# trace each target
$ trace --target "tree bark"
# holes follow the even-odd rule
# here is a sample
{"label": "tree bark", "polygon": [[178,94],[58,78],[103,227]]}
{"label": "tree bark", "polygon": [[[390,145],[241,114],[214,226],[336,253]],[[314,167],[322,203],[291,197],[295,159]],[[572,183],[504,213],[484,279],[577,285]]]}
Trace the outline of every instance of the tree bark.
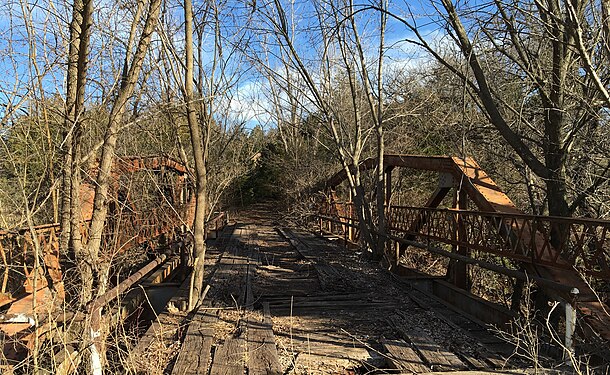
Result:
{"label": "tree bark", "polygon": [[193,21],[192,0],[184,0],[185,29],[185,41],[186,65],[185,72],[184,93],[187,111],[187,119],[189,127],[194,158],[196,181],[196,199],[195,216],[193,225],[194,243],[194,267],[192,275],[192,289],[189,295],[189,310],[193,309],[199,301],[203,288],[204,265],[206,248],[205,239],[205,220],[207,205],[206,179],[207,173],[205,161],[203,137],[197,115],[197,108],[195,104],[194,86],[194,62],[193,39]]}
{"label": "tree bark", "polygon": [[81,290],[81,302],[89,301],[90,289],[86,287],[91,284],[92,278],[89,262],[83,262],[82,240],[80,229],[81,220],[80,203],[80,158],[82,127],[87,74],[88,54],[93,6],[92,0],[74,0],[73,11],[70,27],[70,42],[68,56],[68,68],[66,82],[66,112],[64,118],[64,143],[68,148],[64,155],[61,197],[62,204],[60,246],[62,252],[67,253],[70,244],[79,265],[80,278],[85,287]]}
{"label": "tree bark", "polygon": [[[102,148],[102,153],[97,174],[93,213],[89,231],[90,235],[88,246],[88,254],[93,265],[97,265],[99,261],[99,255],[102,239],[102,234],[108,211],[108,195],[111,179],[111,170],[114,159],[119,128],[129,100],[132,95],[140,73],[153,33],[157,27],[162,0],[151,0],[149,5],[147,18],[127,74],[123,76],[118,93],[110,114]],[[98,276],[108,275],[105,269],[97,270]],[[104,288],[98,288],[97,294],[101,295],[105,292]],[[104,280],[98,280],[99,285],[108,285]]]}

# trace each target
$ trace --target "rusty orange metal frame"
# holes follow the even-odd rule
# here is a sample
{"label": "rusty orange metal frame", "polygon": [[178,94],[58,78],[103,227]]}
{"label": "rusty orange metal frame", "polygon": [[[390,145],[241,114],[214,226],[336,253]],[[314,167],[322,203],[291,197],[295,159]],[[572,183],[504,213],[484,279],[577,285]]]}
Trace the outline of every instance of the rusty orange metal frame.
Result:
{"label": "rusty orange metal frame", "polygon": [[[35,296],[37,311],[51,311],[49,303],[56,304],[64,299],[64,290],[61,270],[58,238],[61,226],[57,223],[0,232],[0,253],[3,265],[1,276],[0,307],[10,304],[5,316],[32,315]],[[167,213],[158,208],[144,213],[125,216],[119,225],[118,247],[124,249],[142,244],[161,235],[170,235],[179,227],[183,225],[192,226],[193,196],[184,200],[175,212]],[[115,181],[122,175],[144,170],[151,171],[167,171],[175,176],[175,183],[180,190],[186,187],[186,169],[179,161],[166,157],[124,157],[116,160],[112,171]],[[83,198],[83,219],[82,232],[83,238],[87,239],[87,222],[92,214],[93,192],[92,185],[84,182],[80,193]],[[0,330],[7,334],[12,335],[29,327],[28,323],[12,324],[0,324]],[[36,242],[39,246],[42,259],[40,269],[35,271],[32,266]],[[90,174],[96,173],[93,169]]]}
{"label": "rusty orange metal frame", "polygon": [[[610,280],[610,221],[600,220],[499,213],[492,213],[477,211],[399,206],[386,207],[386,222],[389,230],[407,235],[412,240],[419,237],[421,243],[431,240],[452,245],[464,246],[470,249],[503,256],[517,261],[568,270],[576,268],[584,274],[605,280]],[[358,218],[354,213],[351,203],[338,203],[335,210],[321,213],[346,221],[357,222]],[[550,235],[553,229],[562,229],[559,245],[554,249],[550,242]],[[536,238],[530,234],[536,232],[545,239],[543,246],[537,247]],[[462,237],[456,235],[460,221],[468,228]]]}
{"label": "rusty orange metal frame", "polygon": [[[610,221],[524,215],[481,167],[470,157],[465,158],[441,156],[384,155],[384,171],[391,171],[395,166],[427,171],[434,171],[452,180],[450,186],[462,190],[480,211],[471,211],[460,209],[436,209],[448,191],[447,181],[433,193],[425,207],[386,207],[388,226],[390,230],[411,240],[418,238],[425,243],[431,240],[456,246],[495,254],[519,262],[529,273],[580,290],[578,308],[596,332],[606,339],[610,339],[610,316],[605,312],[609,309],[601,303],[587,282],[583,280],[581,273],[610,281]],[[330,201],[321,207],[321,214],[337,218],[339,222],[345,223],[341,229],[345,232],[348,227],[357,227],[358,218],[350,207],[344,207],[338,202]],[[346,170],[341,170],[327,181],[326,188],[332,200],[335,196],[333,190],[347,179]],[[377,168],[377,158],[368,158],[358,166],[361,171]],[[551,230],[561,234],[559,238],[551,238]],[[562,299],[569,300],[570,296],[560,295]]]}

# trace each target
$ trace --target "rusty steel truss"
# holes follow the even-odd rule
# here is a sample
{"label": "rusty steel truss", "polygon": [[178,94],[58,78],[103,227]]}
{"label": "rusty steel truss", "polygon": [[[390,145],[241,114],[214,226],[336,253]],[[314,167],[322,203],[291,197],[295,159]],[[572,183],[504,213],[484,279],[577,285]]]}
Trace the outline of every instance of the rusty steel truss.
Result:
{"label": "rusty steel truss", "polygon": [[[397,167],[426,171],[438,172],[438,186],[422,207],[385,206],[387,237],[395,241],[396,254],[389,254],[397,264],[410,243],[431,250],[433,245],[446,245],[445,250],[435,247],[436,252],[463,261],[454,262],[453,283],[465,289],[468,285],[466,264],[473,263],[477,253],[485,253],[507,259],[549,288],[549,295],[568,301],[573,301],[574,295],[567,292],[579,290],[577,308],[593,329],[604,338],[610,339],[610,319],[608,307],[601,301],[584,278],[589,277],[608,282],[610,278],[610,221],[587,219],[526,215],[516,208],[513,202],[472,158],[415,156],[411,155],[384,155],[384,170],[386,174],[386,203],[390,203],[392,170]],[[327,199],[320,207],[319,215],[320,227],[345,236],[347,240],[357,240],[360,225],[352,202],[341,202],[335,192],[336,188],[347,179],[346,171],[342,170],[327,181],[326,188]],[[377,158],[369,158],[358,166],[363,171],[377,168]],[[453,206],[448,208],[437,208],[453,189],[454,195]],[[506,270],[506,274],[519,276],[515,270]]]}
{"label": "rusty steel truss", "polygon": [[[192,226],[194,215],[194,195],[188,181],[186,168],[179,161],[166,157],[124,157],[116,160],[112,168],[111,207],[103,235],[103,246],[119,252],[145,244],[152,252],[159,243],[168,243],[186,228]],[[37,314],[41,320],[65,299],[63,271],[68,254],[61,254],[59,246],[60,225],[56,223],[31,227],[0,231],[0,260],[2,264],[0,275],[0,308],[6,309],[0,316],[0,334],[16,339],[28,350],[33,343],[34,339],[51,328],[44,325],[31,329],[35,305]],[[158,202],[151,207],[139,207],[130,199],[134,193],[120,185],[134,173],[150,173],[160,192]],[[94,191],[92,178],[98,173],[94,166],[88,173],[89,179],[83,181],[81,189],[81,212],[82,218],[81,233],[84,243],[88,243],[88,224],[92,216]],[[226,222],[225,213],[217,213],[206,225],[209,231],[218,231]]]}
{"label": "rusty steel truss", "polygon": [[[431,240],[450,245],[457,246],[501,256],[520,262],[569,270],[576,269],[583,274],[610,281],[610,221],[517,214],[496,213],[451,209],[399,206],[390,206],[385,209],[387,230],[400,234],[407,238],[425,243]],[[320,214],[338,219],[342,222],[357,223],[358,219],[352,203],[334,203],[334,210],[325,208]],[[551,232],[560,233],[554,247],[551,242]]]}

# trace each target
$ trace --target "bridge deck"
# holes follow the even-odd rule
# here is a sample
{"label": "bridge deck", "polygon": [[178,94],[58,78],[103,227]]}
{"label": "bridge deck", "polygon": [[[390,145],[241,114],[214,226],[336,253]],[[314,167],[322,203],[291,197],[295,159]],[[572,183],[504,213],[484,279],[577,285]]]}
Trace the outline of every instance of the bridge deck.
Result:
{"label": "bridge deck", "polygon": [[[219,248],[210,253],[209,282],[211,287],[203,306],[187,317],[188,326],[179,330],[183,333],[178,355],[165,369],[173,374],[283,374],[289,372],[299,374],[362,373],[376,369],[394,369],[409,373],[423,373],[432,371],[489,370],[504,366],[505,362],[495,349],[506,352],[506,345],[480,325],[447,309],[429,296],[412,288],[375,264],[361,260],[358,254],[317,236],[297,230],[275,228],[271,223],[272,218],[256,210],[240,220],[230,233],[221,238]],[[158,332],[144,337],[145,345],[143,357],[149,362],[158,361],[150,351],[156,347],[152,341],[164,339]]]}

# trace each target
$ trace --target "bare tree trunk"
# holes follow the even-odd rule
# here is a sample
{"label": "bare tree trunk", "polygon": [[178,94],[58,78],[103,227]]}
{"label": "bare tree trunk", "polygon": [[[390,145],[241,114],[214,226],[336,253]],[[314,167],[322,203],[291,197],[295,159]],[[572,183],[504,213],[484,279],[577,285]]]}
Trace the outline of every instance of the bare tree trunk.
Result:
{"label": "bare tree trunk", "polygon": [[[385,214],[386,192],[386,177],[384,163],[385,146],[384,137],[384,107],[383,84],[383,62],[385,35],[387,16],[386,12],[380,12],[380,30],[377,73],[377,97],[375,119],[375,125],[377,140],[377,157],[378,161],[377,170],[377,215],[379,219],[378,226],[378,231],[380,235],[377,242],[377,248],[378,256],[382,256],[385,254],[387,239],[385,238],[386,232],[386,219]],[[381,8],[386,9],[386,0],[380,0]]]}
{"label": "bare tree trunk", "polygon": [[383,61],[385,34],[385,29],[387,17],[385,0],[380,0],[380,19],[378,57],[376,76],[377,82],[377,99],[375,97],[367,68],[367,63],[363,49],[354,14],[354,6],[352,1],[350,0],[350,19],[358,54],[361,71],[361,77],[374,124],[374,128],[376,137],[376,144],[377,168],[375,177],[376,191],[376,216],[378,220],[376,227],[378,233],[376,242],[373,248],[373,256],[375,260],[380,260],[384,254],[386,240],[385,236],[386,232],[385,213],[385,192],[386,186],[385,181],[384,158],[385,149],[384,144],[383,123],[384,119],[383,96]]}
{"label": "bare tree trunk", "polygon": [[206,177],[207,172],[205,163],[204,146],[199,122],[197,116],[193,86],[194,74],[193,29],[193,21],[192,0],[185,0],[184,4],[185,26],[185,42],[186,64],[184,90],[187,112],[187,119],[190,131],[194,159],[196,179],[196,203],[194,225],[193,231],[194,235],[194,252],[195,259],[192,277],[191,292],[189,296],[189,310],[194,309],[199,300],[203,289],[204,262],[206,249],[205,240],[205,219],[207,204]]}
{"label": "bare tree trunk", "polygon": [[[93,265],[97,267],[102,240],[102,234],[108,211],[108,195],[111,179],[111,169],[114,159],[118,133],[128,102],[132,95],[140,73],[153,33],[157,27],[162,0],[151,0],[148,10],[147,18],[132,60],[126,74],[122,78],[118,94],[111,111],[102,149],[102,153],[96,180],[96,187],[93,212],[89,233],[88,255]],[[97,274],[103,279],[98,281],[102,287],[96,291],[99,296],[107,290],[102,286],[107,285],[107,269],[98,269]]]}
{"label": "bare tree trunk", "polygon": [[62,176],[62,188],[60,193],[61,207],[61,221],[60,250],[64,253],[68,251],[70,239],[70,209],[71,187],[72,144],[72,135],[75,118],[78,68],[79,51],[82,23],[82,14],[83,8],[82,1],[75,0],[73,4],[72,15],[72,19],[70,25],[70,42],[69,46],[66,83],[66,90],[64,122],[63,146],[65,150],[63,157]]}
{"label": "bare tree trunk", "polygon": [[[93,5],[92,0],[75,0],[73,6],[73,18],[70,25],[70,42],[68,58],[68,69],[66,81],[67,86],[66,99],[66,112],[64,118],[65,137],[64,142],[68,148],[64,156],[63,172],[61,229],[60,245],[65,253],[71,244],[78,263],[81,280],[85,286],[92,282],[91,265],[87,262],[82,250],[82,242],[80,228],[81,221],[80,202],[80,147],[84,106],[89,44]],[[90,290],[85,287],[81,291],[81,302],[85,303],[89,300]]]}
{"label": "bare tree trunk", "polygon": [[[565,39],[566,34],[560,15],[560,10],[556,8],[556,2],[548,1],[548,7],[545,11],[558,17],[549,17],[549,26],[553,33],[552,46],[552,70],[548,95],[542,94],[541,100],[545,107],[544,132],[544,164],[539,160],[528,147],[508,125],[499,110],[493,97],[484,72],[463,25],[451,0],[442,0],[443,5],[448,14],[451,25],[456,34],[462,53],[469,62],[478,86],[477,94],[494,125],[505,139],[535,174],[544,179],[547,189],[549,215],[557,216],[569,216],[565,171],[568,151],[564,145],[565,134],[564,103],[565,78],[573,57],[568,45],[573,43],[573,38]],[[557,237],[558,233],[553,236]]]}

